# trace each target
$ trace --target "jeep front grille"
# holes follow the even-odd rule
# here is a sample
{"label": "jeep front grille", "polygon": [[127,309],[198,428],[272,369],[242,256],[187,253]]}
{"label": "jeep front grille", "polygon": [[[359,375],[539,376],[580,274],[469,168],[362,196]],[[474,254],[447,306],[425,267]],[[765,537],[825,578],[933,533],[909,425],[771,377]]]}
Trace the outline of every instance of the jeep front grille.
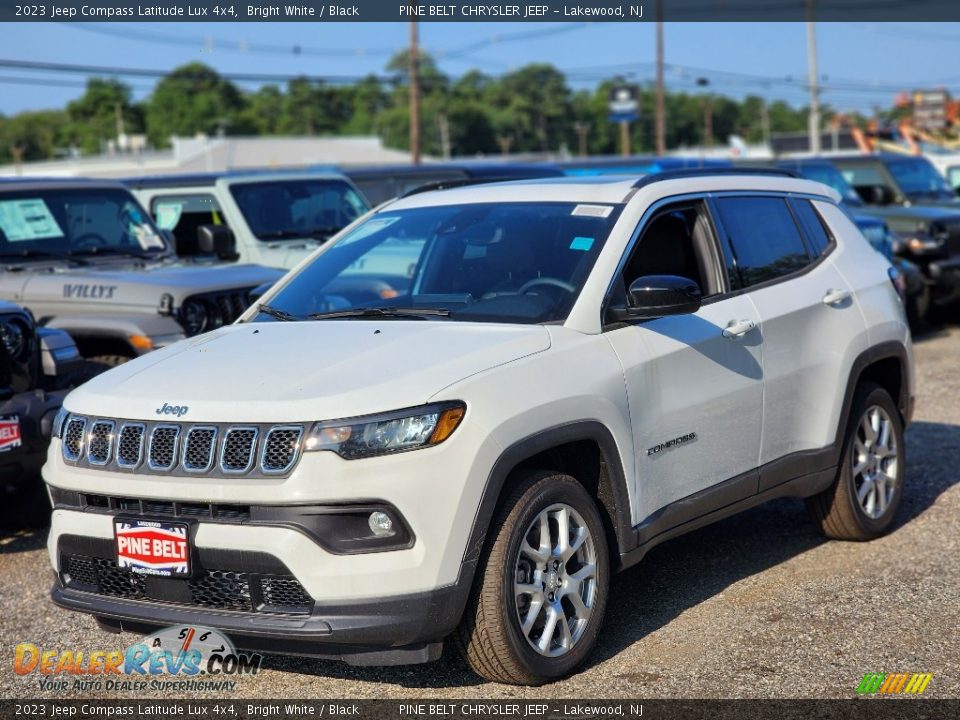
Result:
{"label": "jeep front grille", "polygon": [[220,465],[224,472],[235,473],[243,473],[248,471],[254,462],[254,452],[258,432],[256,428],[244,428],[234,428],[227,431],[220,457]]}
{"label": "jeep front grille", "polygon": [[180,432],[180,426],[166,424],[155,427],[151,433],[148,454],[148,466],[155,470],[172,470],[177,458],[177,448]]}
{"label": "jeep front grille", "polygon": [[143,459],[143,446],[145,427],[142,423],[127,423],[122,426],[119,434],[116,461],[119,466],[126,468],[136,468]]}
{"label": "jeep front grille", "polygon": [[253,477],[283,477],[292,471],[301,455],[304,425],[220,424],[204,423],[190,424],[132,421],[110,418],[89,418],[71,414],[64,425],[62,455],[66,462],[83,467],[146,474],[171,474],[210,475],[222,477],[246,476]]}
{"label": "jeep front grille", "polygon": [[66,423],[63,435],[63,454],[65,459],[69,461],[76,461],[80,459],[84,446],[84,433],[86,425],[86,418],[75,416],[71,416]]}
{"label": "jeep front grille", "polygon": [[89,463],[93,465],[105,465],[110,459],[114,438],[115,423],[110,420],[97,420],[92,424],[87,444],[87,458]]}

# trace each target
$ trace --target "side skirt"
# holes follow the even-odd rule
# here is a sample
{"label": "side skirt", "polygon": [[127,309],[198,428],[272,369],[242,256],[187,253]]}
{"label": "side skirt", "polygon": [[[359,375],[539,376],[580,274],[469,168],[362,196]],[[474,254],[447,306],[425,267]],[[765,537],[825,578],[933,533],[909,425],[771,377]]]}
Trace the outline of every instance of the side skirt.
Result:
{"label": "side skirt", "polygon": [[[754,470],[682,499],[661,509],[633,528],[637,544],[635,548],[620,555],[618,570],[626,569],[638,563],[650,549],[663,542],[775,499],[783,497],[808,497],[828,489],[836,477],[837,465],[824,466],[823,460],[830,457],[834,451],[832,447],[821,451],[798,453],[796,458],[782,459],[775,463],[775,469],[766,467]],[[799,470],[801,466],[807,470],[803,474],[793,473],[787,474],[790,466]],[[780,480],[777,484],[770,483],[773,479]],[[810,466],[819,468],[811,471]]]}

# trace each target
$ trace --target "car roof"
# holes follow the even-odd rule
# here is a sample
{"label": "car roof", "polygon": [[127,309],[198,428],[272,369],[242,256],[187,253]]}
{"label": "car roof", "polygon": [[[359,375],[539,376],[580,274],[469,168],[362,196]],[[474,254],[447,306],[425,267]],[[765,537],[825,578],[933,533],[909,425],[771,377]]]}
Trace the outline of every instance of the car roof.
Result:
{"label": "car roof", "polygon": [[116,180],[91,178],[36,177],[0,177],[0,191],[39,189],[70,189],[101,188],[129,190],[124,184]]}
{"label": "car roof", "polygon": [[343,174],[329,169],[322,170],[296,169],[281,170],[271,169],[256,169],[252,170],[163,175],[133,177],[123,178],[122,182],[128,186],[137,189],[188,187],[207,187],[215,185],[221,179],[241,181],[285,180],[305,178],[339,180],[346,180]]}
{"label": "car roof", "polygon": [[415,165],[409,164],[346,166],[340,168],[344,174],[351,178],[362,179],[384,176],[406,176],[429,175],[445,172],[460,172],[469,177],[495,177],[500,178],[543,177],[562,176],[563,172],[556,165],[545,163],[506,163],[483,161],[471,161],[459,163],[430,163]]}
{"label": "car roof", "polygon": [[724,189],[787,192],[821,195],[839,202],[839,194],[822,184],[798,178],[788,171],[773,169],[729,168],[691,169],[648,174],[644,176],[626,175],[568,176],[468,184],[411,194],[388,204],[390,210],[396,209],[487,202],[560,202],[623,204],[637,191],[662,183],[671,183],[669,190],[699,192],[720,191]]}

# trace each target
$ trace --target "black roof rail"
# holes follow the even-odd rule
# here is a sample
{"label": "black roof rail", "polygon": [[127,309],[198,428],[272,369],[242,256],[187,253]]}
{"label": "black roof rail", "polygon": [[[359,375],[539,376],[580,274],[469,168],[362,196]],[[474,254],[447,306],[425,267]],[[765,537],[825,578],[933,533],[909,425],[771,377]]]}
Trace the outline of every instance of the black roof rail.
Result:
{"label": "black roof rail", "polygon": [[469,178],[457,178],[430,182],[414,187],[398,197],[405,198],[415,195],[431,191],[451,189],[467,186],[486,184],[510,181],[529,178],[503,177],[486,177],[478,178],[473,177]]}
{"label": "black roof rail", "polygon": [[667,180],[719,175],[726,176],[765,176],[801,178],[798,174],[792,171],[780,168],[732,167],[722,168],[688,168],[652,173],[641,177],[632,187],[641,188],[654,183]]}

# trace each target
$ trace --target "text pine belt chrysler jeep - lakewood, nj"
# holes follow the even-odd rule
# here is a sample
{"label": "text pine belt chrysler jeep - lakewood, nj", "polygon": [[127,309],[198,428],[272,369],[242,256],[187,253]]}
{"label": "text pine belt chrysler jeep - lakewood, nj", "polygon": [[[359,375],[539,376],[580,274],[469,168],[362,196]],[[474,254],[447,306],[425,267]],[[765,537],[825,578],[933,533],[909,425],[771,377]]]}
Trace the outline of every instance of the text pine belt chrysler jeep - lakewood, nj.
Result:
{"label": "text pine belt chrysler jeep - lakewood, nj", "polygon": [[[449,635],[480,675],[508,683],[537,683],[569,673],[587,657],[600,631],[612,573],[636,563],[655,543],[780,495],[806,497],[814,519],[829,537],[866,540],[888,530],[902,496],[905,426],[910,418],[914,385],[910,336],[888,262],[869,246],[826,186],[776,171],[669,172],[642,178],[560,178],[485,184],[413,193],[380,207],[279,282],[234,324],[165,348],[99,376],[67,396],[44,471],[55,504],[48,548],[57,576],[52,598],[63,607],[94,614],[105,627],[137,629],[197,621],[225,632],[242,648],[339,658],[358,664],[396,664],[434,660]],[[143,540],[159,533],[173,541],[156,547]],[[368,290],[386,284],[393,290],[388,300]]]}

